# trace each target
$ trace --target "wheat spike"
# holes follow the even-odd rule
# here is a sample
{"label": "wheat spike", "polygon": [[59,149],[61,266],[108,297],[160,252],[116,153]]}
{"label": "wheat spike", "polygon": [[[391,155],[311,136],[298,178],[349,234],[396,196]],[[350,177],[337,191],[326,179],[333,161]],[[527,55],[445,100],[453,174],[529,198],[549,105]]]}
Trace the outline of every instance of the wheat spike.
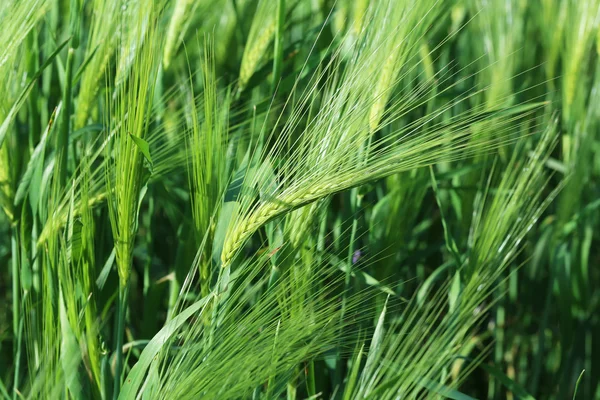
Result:
{"label": "wheat spike", "polygon": [[244,89],[252,76],[258,67],[275,34],[276,24],[275,13],[270,12],[267,1],[261,1],[257,9],[250,32],[248,40],[242,58],[239,79],[239,86],[240,90]]}
{"label": "wheat spike", "polygon": [[382,71],[374,93],[374,102],[371,108],[369,118],[369,125],[371,132],[375,131],[379,125],[384,113],[386,105],[390,96],[390,87],[396,78],[397,72],[396,59],[397,61],[397,53],[392,53],[387,58],[382,68]]}

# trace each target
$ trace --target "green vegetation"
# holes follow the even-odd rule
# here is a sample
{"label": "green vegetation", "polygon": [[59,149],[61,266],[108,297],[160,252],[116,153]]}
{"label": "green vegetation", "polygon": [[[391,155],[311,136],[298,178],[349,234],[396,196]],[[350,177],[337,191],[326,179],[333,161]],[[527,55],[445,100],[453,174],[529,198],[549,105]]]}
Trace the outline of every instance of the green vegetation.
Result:
{"label": "green vegetation", "polygon": [[0,12],[0,399],[341,399],[600,399],[600,48],[600,0],[2,0]]}

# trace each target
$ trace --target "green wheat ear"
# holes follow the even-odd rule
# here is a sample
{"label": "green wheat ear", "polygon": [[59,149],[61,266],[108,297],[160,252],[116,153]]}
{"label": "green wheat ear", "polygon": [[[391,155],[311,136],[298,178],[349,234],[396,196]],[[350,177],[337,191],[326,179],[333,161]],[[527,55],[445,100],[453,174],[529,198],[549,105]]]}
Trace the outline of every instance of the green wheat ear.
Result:
{"label": "green wheat ear", "polygon": [[175,3],[172,14],[166,34],[166,37],[163,56],[163,64],[166,70],[168,69],[174,52],[179,40],[179,32],[182,28],[186,15],[190,11],[189,9],[193,2],[192,0],[177,0]]}
{"label": "green wheat ear", "polygon": [[[274,180],[282,183],[267,189],[273,179],[264,174],[271,169],[261,169],[245,181],[246,188],[250,193],[256,187],[271,194],[270,199],[246,200],[241,203],[240,211],[230,223],[221,256],[222,267],[228,267],[245,242],[266,223],[293,210],[328,196],[390,175],[424,166],[471,156],[499,146],[504,142],[514,140],[518,121],[539,109],[543,104],[520,105],[488,112],[482,107],[476,108],[445,123],[430,125],[430,121],[460,103],[467,102],[469,98],[458,98],[407,126],[394,130],[390,129],[383,138],[373,139],[374,130],[384,127],[424,102],[428,95],[426,84],[393,97],[392,90],[415,66],[406,61],[419,55],[418,43],[425,29],[398,29],[402,22],[411,21],[424,24],[439,12],[437,3],[423,16],[415,12],[408,1],[400,11],[387,1],[365,20],[366,43],[358,46],[343,69],[340,59],[334,59],[327,67],[327,81],[323,83],[318,75],[313,77],[307,98],[301,97],[296,103],[283,127],[271,133],[275,146],[256,157],[263,157],[257,163],[268,165],[283,154],[288,156],[281,168],[286,175]],[[318,112],[305,123],[305,108],[314,93],[321,93]],[[492,121],[495,128],[505,134],[491,139],[487,134],[492,125],[472,132],[471,127],[484,121]],[[287,145],[293,140],[297,144],[288,150]],[[374,61],[386,59],[384,67]],[[255,195],[248,193],[245,199],[254,199]],[[333,53],[340,58],[339,48]]]}
{"label": "green wheat ear", "polygon": [[594,33],[596,33],[600,24],[600,2],[596,1],[567,1],[566,24],[564,33],[566,42],[565,52],[563,61],[565,64],[565,73],[563,81],[563,101],[565,105],[564,110],[567,121],[574,117],[575,111],[578,105],[574,104],[576,91],[582,89],[578,86],[581,84],[581,74],[584,68],[582,61],[593,47]]}
{"label": "green wheat ear", "polygon": [[593,398],[598,392],[596,350],[598,282],[597,257],[600,101],[600,0],[0,0],[0,266],[0,400],[33,399],[340,399],[501,398]]}
{"label": "green wheat ear", "polygon": [[112,109],[111,119],[106,124],[116,131],[110,149],[114,153],[108,157],[114,159],[106,173],[108,187],[113,188],[107,192],[117,257],[117,264],[121,284],[125,286],[129,282],[133,244],[137,225],[139,195],[144,183],[144,159],[151,162],[148,146],[145,140],[149,127],[153,96],[158,67],[158,62],[155,51],[160,48],[160,42],[156,40],[159,34],[153,25],[147,25],[144,20],[156,18],[155,14],[148,15],[143,7],[152,7],[151,3],[139,3],[137,23],[123,40],[137,45],[121,44],[120,60],[132,60],[132,68],[128,71],[121,69],[122,76],[116,78],[115,101],[108,99]]}
{"label": "green wheat ear", "polygon": [[91,114],[97,106],[101,88],[107,68],[118,42],[119,26],[119,16],[123,13],[121,1],[117,0],[93,0],[92,7],[94,11],[89,29],[89,42],[85,52],[88,64],[81,74],[81,81],[77,104],[75,111],[74,129],[80,129],[86,125]]}
{"label": "green wheat ear", "polygon": [[276,14],[272,9],[273,6],[269,0],[260,0],[253,18],[252,23],[242,58],[239,75],[238,87],[240,91],[244,89],[264,58],[267,49],[275,36],[277,28],[277,21]]}
{"label": "green wheat ear", "polygon": [[160,61],[157,56],[162,51],[161,30],[157,22],[160,16],[160,10],[151,0],[134,5],[131,15],[134,20],[132,26],[128,26],[127,35],[123,36],[118,57],[118,67],[114,90],[114,100],[107,94],[107,103],[111,109],[110,119],[106,123],[110,131],[116,131],[110,146],[106,148],[113,153],[107,153],[107,158],[113,159],[106,170],[108,206],[115,250],[119,283],[116,339],[116,368],[113,392],[113,397],[117,398],[121,385],[121,374],[123,366],[122,347],[128,301],[129,286],[133,264],[133,251],[138,227],[139,211],[147,182],[147,174],[144,169],[144,161],[153,166],[148,143],[146,139],[152,117],[152,105]]}
{"label": "green wheat ear", "polygon": [[[202,111],[197,109],[196,102],[192,101],[190,109],[191,117],[191,127],[189,137],[186,143],[191,163],[188,170],[191,198],[192,214],[195,230],[196,244],[200,244],[200,238],[206,237],[205,253],[200,266],[201,272],[200,276],[203,295],[208,295],[211,283],[210,278],[212,274],[210,252],[213,246],[213,239],[217,228],[214,219],[219,212],[219,207],[225,187],[225,181],[221,178],[226,175],[228,129],[227,120],[228,116],[229,96],[218,90],[216,76],[213,37],[205,37],[203,49],[202,72],[203,84]],[[193,97],[193,86],[191,90]]]}

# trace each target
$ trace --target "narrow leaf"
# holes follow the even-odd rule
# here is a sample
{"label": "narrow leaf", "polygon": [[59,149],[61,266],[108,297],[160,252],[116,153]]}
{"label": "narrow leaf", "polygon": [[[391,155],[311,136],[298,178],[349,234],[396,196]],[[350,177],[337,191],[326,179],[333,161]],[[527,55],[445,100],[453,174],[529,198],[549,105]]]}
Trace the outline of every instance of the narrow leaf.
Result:
{"label": "narrow leaf", "polygon": [[142,384],[143,380],[155,357],[162,348],[164,344],[168,342],[173,334],[193,315],[205,307],[212,298],[212,296],[208,296],[193,304],[176,316],[161,329],[152,339],[144,349],[138,361],[127,376],[121,389],[118,400],[135,399],[138,392]]}
{"label": "narrow leaf", "polygon": [[[39,190],[43,169],[44,157],[47,140],[55,119],[60,113],[61,105],[59,105],[53,112],[50,118],[48,125],[30,158],[25,171],[19,183],[14,201],[15,206],[19,205],[29,191],[30,200],[32,205],[37,205],[39,198]],[[35,215],[37,208],[36,206],[33,210]]]}
{"label": "narrow leaf", "polygon": [[45,68],[49,66],[65,45],[69,42],[70,38],[68,38],[61,44],[57,48],[48,58],[36,72],[32,77],[31,81],[25,86],[15,102],[7,114],[0,128],[0,147],[2,146],[9,128],[10,124],[17,114],[20,108],[24,103],[35,82],[41,75]]}
{"label": "narrow leaf", "polygon": [[81,384],[84,380],[79,373],[79,368],[82,358],[77,339],[72,331],[68,320],[63,297],[60,290],[59,308],[60,314],[61,335],[62,335],[60,359],[67,387],[74,399],[86,399],[85,393]]}
{"label": "narrow leaf", "polygon": [[130,134],[129,135],[138,148],[142,153],[145,158],[149,163],[152,168],[153,165],[152,158],[151,158],[149,146],[148,142],[141,138],[134,135]]}

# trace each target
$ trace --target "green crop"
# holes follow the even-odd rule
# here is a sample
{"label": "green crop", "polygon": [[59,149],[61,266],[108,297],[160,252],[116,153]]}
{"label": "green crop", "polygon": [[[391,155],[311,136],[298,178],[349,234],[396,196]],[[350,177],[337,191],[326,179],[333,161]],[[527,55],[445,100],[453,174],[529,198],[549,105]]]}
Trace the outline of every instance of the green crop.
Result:
{"label": "green crop", "polygon": [[0,10],[0,399],[422,399],[600,399],[600,240],[600,0],[2,0]]}

